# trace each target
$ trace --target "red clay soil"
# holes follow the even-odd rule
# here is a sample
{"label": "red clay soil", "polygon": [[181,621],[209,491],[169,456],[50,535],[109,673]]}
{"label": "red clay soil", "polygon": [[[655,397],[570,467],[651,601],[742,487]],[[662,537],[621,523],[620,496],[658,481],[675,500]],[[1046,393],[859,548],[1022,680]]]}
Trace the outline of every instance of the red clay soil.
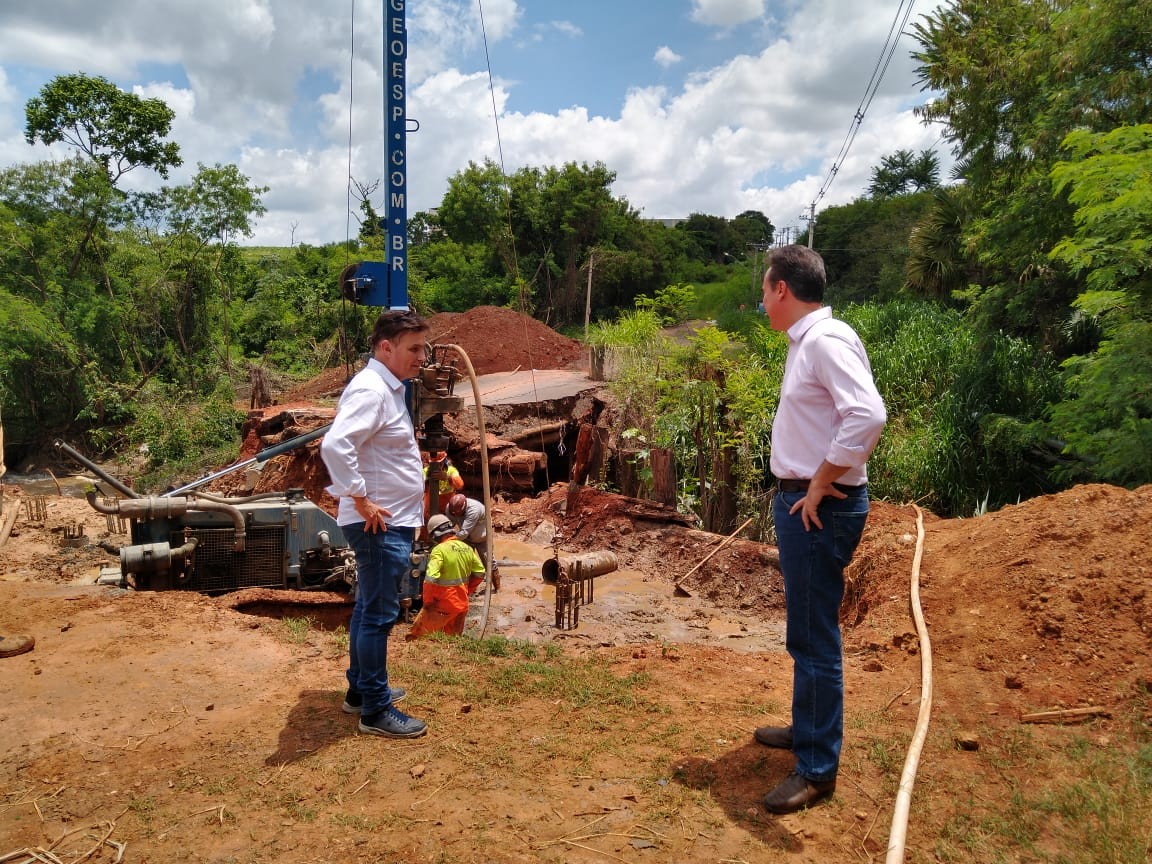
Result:
{"label": "red clay soil", "polygon": [[[717,646],[655,643],[642,622],[606,647],[557,631],[557,650],[590,658],[633,689],[637,706],[603,726],[596,702],[544,699],[514,689],[478,690],[441,643],[391,641],[390,663],[410,695],[405,707],[430,721],[429,736],[411,743],[362,737],[341,709],[346,655],[329,631],[289,638],[284,625],[187,592],[129,593],[90,584],[95,570],[116,560],[97,546],[62,545],[63,530],[81,522],[89,539],[123,543],[82,500],[51,497],[42,522],[21,514],[0,554],[0,632],[35,635],[33,652],[0,660],[0,723],[6,745],[0,753],[0,855],[24,847],[51,849],[65,861],[113,862],[117,850],[99,839],[128,844],[126,861],[349,860],[499,862],[851,862],[883,860],[900,762],[919,710],[922,647],[909,612],[909,585],[918,537],[914,509],[877,501],[854,565],[845,613],[846,741],[835,798],[809,811],[778,819],[762,811],[759,798],[791,768],[790,754],[754,745],[751,728],[787,717],[791,664],[782,650],[748,654]],[[1058,756],[1086,746],[1097,758],[1118,760],[1146,742],[1152,663],[1152,486],[1134,490],[1091,484],[970,519],[925,519],[920,594],[931,640],[935,682],[931,721],[914,793],[906,861],[1084,860],[1066,818],[1050,812],[1030,846],[1015,846],[1003,832],[955,852],[970,833],[1079,780],[1052,771]],[[559,488],[523,502],[501,502],[501,537],[523,539],[551,520],[588,548],[613,548],[667,589],[722,539],[653,518],[624,518],[636,505],[594,494],[565,521],[558,509]],[[780,619],[772,548],[748,543],[715,555],[689,585],[741,610],[750,625]],[[1094,712],[1073,724],[1027,725],[1031,713],[1081,708]],[[19,490],[5,487],[4,506],[21,506]],[[486,658],[511,671],[523,658]]]}
{"label": "red clay soil", "polygon": [[467,355],[477,375],[519,370],[541,370],[586,368],[587,350],[581,342],[563,336],[535,318],[504,307],[479,306],[462,313],[437,313],[428,319],[431,326],[429,341],[435,345],[459,345]]}

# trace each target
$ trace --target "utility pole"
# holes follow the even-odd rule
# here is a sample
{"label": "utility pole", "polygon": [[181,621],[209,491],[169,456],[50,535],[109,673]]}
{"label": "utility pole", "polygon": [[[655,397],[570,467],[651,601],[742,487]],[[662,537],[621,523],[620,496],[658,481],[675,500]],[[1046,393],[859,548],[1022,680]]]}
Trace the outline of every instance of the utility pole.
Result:
{"label": "utility pole", "polygon": [[760,242],[747,244],[752,251],[752,290],[754,294],[759,290],[761,281],[761,269],[764,262],[764,254],[771,245],[766,242],[762,241]]}
{"label": "utility pole", "polygon": [[815,204],[815,200],[810,206],[808,218],[809,225],[807,245],[809,249],[813,248],[815,215],[814,216]]}
{"label": "utility pole", "polygon": [[589,334],[590,318],[590,310],[594,257],[594,249],[589,252],[588,267],[588,271],[586,295],[586,302],[584,324],[584,334],[585,342],[587,342]]}

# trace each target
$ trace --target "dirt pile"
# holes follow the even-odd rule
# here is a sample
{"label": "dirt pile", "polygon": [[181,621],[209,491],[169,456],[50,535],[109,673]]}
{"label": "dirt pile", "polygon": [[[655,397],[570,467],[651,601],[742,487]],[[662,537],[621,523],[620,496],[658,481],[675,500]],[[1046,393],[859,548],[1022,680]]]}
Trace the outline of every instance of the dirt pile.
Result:
{"label": "dirt pile", "polygon": [[[518,370],[587,369],[587,352],[583,344],[560,334],[535,318],[504,307],[480,306],[463,313],[436,313],[427,319],[430,326],[428,341],[433,344],[459,345],[467,355],[477,375]],[[342,366],[328,369],[311,379],[293,387],[278,397],[277,404],[283,407],[320,400],[335,400],[358,368],[350,369]]]}
{"label": "dirt pile", "polygon": [[431,329],[428,340],[434,344],[455,344],[464,349],[477,375],[519,370],[537,370],[586,368],[586,348],[578,341],[563,336],[535,318],[504,307],[479,306],[462,313],[438,313],[428,318]]}

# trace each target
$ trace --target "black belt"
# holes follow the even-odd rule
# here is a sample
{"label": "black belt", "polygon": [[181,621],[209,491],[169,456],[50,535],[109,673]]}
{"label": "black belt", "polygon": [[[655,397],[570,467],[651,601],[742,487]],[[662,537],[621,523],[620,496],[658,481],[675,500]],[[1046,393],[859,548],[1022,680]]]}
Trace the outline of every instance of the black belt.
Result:
{"label": "black belt", "polygon": [[[807,492],[811,481],[807,479],[779,479],[777,483],[779,491],[787,493]],[[866,484],[856,485],[849,485],[834,482],[832,486],[842,492],[849,494],[860,492],[866,488]]]}

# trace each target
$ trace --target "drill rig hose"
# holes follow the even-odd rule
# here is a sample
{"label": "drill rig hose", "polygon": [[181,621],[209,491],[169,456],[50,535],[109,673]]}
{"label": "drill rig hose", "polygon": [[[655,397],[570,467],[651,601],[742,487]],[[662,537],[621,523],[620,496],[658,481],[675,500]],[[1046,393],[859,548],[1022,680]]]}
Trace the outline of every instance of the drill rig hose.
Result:
{"label": "drill rig hose", "polygon": [[483,494],[483,502],[485,506],[486,555],[485,592],[480,621],[478,638],[484,638],[487,626],[492,592],[493,545],[491,521],[491,505],[488,454],[485,425],[478,381],[474,368],[465,350],[458,345],[450,344],[445,347],[458,353],[466,367],[473,390],[473,394],[477,417],[476,421],[481,455],[481,471]]}

